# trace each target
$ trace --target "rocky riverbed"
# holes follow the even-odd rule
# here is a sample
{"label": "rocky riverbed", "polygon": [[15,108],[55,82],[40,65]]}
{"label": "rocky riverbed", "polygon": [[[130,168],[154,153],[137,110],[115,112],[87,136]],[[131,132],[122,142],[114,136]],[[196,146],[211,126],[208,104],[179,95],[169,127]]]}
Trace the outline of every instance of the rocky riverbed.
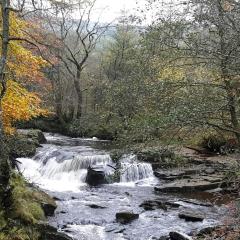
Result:
{"label": "rocky riverbed", "polygon": [[95,239],[129,239],[133,240],[158,239],[190,239],[203,229],[221,225],[226,215],[227,209],[225,205],[231,200],[231,196],[219,198],[217,202],[214,192],[221,192],[227,185],[224,172],[227,168],[222,161],[205,159],[201,156],[194,156],[195,152],[189,153],[186,149],[181,152],[187,163],[180,169],[165,169],[154,158],[154,164],[149,161],[141,162],[136,155],[126,155],[119,159],[122,167],[116,182],[111,179],[111,183],[92,187],[85,183],[89,167],[97,165],[104,169],[110,175],[114,174],[114,169],[108,165],[115,166],[111,159],[107,142],[96,139],[75,139],[53,134],[45,134],[47,142],[40,147],[34,158],[21,158],[21,169],[26,177],[40,186],[56,199],[58,207],[54,216],[49,218],[50,224],[74,239],[79,240],[84,239],[88,240]]}

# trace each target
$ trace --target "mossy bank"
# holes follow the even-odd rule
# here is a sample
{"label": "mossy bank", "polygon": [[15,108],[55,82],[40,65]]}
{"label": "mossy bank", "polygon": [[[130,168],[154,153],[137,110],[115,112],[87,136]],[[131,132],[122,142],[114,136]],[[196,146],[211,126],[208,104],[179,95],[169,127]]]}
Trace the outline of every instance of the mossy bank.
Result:
{"label": "mossy bank", "polygon": [[28,182],[16,169],[17,164],[16,159],[18,157],[32,157],[36,152],[37,147],[46,141],[42,132],[38,130],[31,130],[27,131],[20,131],[7,139],[7,143],[9,158],[12,168],[10,173],[8,197],[7,201],[9,206],[0,207],[0,240],[70,240],[71,238],[62,233],[58,233],[56,229],[48,225],[47,217],[54,215],[54,212],[57,206],[54,200],[47,194],[39,188]]}

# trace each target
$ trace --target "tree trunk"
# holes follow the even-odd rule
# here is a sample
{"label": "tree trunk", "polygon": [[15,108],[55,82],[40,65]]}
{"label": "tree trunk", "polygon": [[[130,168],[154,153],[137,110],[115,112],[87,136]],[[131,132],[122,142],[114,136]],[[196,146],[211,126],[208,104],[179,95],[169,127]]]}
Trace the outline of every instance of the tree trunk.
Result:
{"label": "tree trunk", "polygon": [[82,115],[82,105],[83,99],[81,85],[81,70],[79,69],[77,69],[77,74],[75,78],[74,79],[74,84],[77,95],[77,119],[80,119]]}
{"label": "tree trunk", "polygon": [[217,5],[218,3],[218,13],[219,21],[218,28],[220,40],[220,58],[221,76],[223,83],[224,83],[227,96],[228,106],[228,110],[230,114],[230,118],[232,129],[234,130],[237,141],[240,146],[240,141],[239,122],[237,114],[237,100],[234,88],[232,85],[231,78],[228,72],[228,60],[229,53],[227,50],[228,43],[225,40],[226,35],[228,34],[226,27],[223,23],[224,23],[224,14],[222,6],[222,1],[218,0]]}
{"label": "tree trunk", "polygon": [[1,86],[0,99],[0,204],[7,210],[10,202],[9,197],[11,195],[11,191],[9,182],[10,176],[10,166],[8,156],[7,148],[6,148],[4,132],[3,119],[2,104],[2,100],[6,92],[6,80],[5,75],[7,59],[9,39],[9,18],[10,4],[10,0],[1,0],[1,4],[2,38],[1,54],[0,67],[0,82]]}
{"label": "tree trunk", "polygon": [[226,80],[225,78],[225,86],[227,94],[228,104],[231,119],[231,123],[233,130],[234,128],[236,138],[237,138],[238,143],[240,146],[240,129],[239,122],[237,114],[237,107],[236,109],[237,103],[236,98],[234,93],[234,89],[232,88],[230,80]]}

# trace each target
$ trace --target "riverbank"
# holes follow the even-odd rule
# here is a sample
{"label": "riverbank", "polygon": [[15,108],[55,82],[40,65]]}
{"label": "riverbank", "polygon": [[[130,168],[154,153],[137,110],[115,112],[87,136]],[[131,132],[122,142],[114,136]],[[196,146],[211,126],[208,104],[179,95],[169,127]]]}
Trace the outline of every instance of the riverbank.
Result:
{"label": "riverbank", "polygon": [[59,232],[48,224],[47,218],[54,215],[55,210],[57,207],[56,202],[46,193],[39,188],[33,183],[26,181],[20,172],[17,171],[17,167],[19,163],[15,158],[24,157],[30,157],[34,155],[37,149],[41,144],[47,142],[42,132],[38,130],[31,130],[29,131],[19,131],[13,136],[9,136],[7,140],[7,145],[9,149],[9,160],[12,166],[10,177],[10,188],[7,197],[11,199],[6,200],[9,205],[5,208],[0,210],[0,240],[56,240],[71,240],[71,238],[64,234]]}
{"label": "riverbank", "polygon": [[[46,134],[48,143],[38,150],[34,158],[19,159],[24,163],[25,173],[48,190],[50,195],[57,199],[58,207],[55,217],[50,217],[50,223],[57,228],[78,239],[82,237],[94,239],[90,232],[95,231],[99,239],[140,239],[144,240],[151,236],[159,237],[168,236],[170,231],[184,233],[193,238],[203,229],[215,226],[223,223],[228,209],[226,204],[230,204],[232,199],[227,198],[216,202],[215,198],[220,192],[222,197],[226,196],[218,186],[224,179],[221,171],[225,168],[220,163],[216,164],[215,160],[203,159],[197,159],[204,157],[198,155],[193,158],[193,153],[186,154],[187,149],[182,149],[180,153],[172,150],[167,154],[155,148],[154,152],[144,149],[135,153],[139,159],[131,155],[123,156],[126,152],[116,154],[114,163],[122,163],[126,170],[122,170],[120,180],[95,187],[89,187],[85,182],[88,166],[96,164],[106,165],[112,164],[110,156],[111,149],[105,145],[109,142],[93,139],[85,139],[71,138],[55,134]],[[134,220],[124,225],[114,217],[125,212],[134,214]],[[170,183],[179,186],[175,191],[168,191]],[[182,188],[183,181],[189,184],[195,183],[194,187],[190,185],[187,190]],[[203,189],[201,180],[206,182],[207,189]],[[166,187],[165,191],[157,191],[158,187]],[[177,164],[167,164],[174,160]],[[149,229],[144,232],[140,229]],[[217,190],[216,196],[213,190]]]}
{"label": "riverbank", "polygon": [[[113,185],[105,186],[95,189],[91,188],[90,194],[87,187],[80,188],[83,194],[61,194],[51,190],[49,194],[57,199],[58,207],[56,216],[50,217],[50,223],[57,228],[52,228],[45,224],[41,225],[41,229],[49,229],[60,239],[59,234],[56,229],[72,234],[72,231],[83,231],[74,229],[75,224],[83,223],[83,226],[89,221],[94,224],[103,225],[102,221],[113,222],[112,230],[110,235],[120,231],[121,226],[115,225],[111,208],[111,200],[116,193],[119,193],[118,201],[123,197],[123,203],[118,211],[121,212],[131,202],[131,207],[126,209],[130,212],[133,211],[139,212],[140,218],[150,219],[154,216],[160,218],[160,225],[165,224],[161,219],[162,214],[167,210],[167,215],[174,217],[184,229],[187,222],[186,218],[196,218],[203,217],[204,221],[208,222],[211,217],[211,208],[216,204],[233,206],[233,202],[237,197],[236,189],[232,188],[233,182],[227,180],[227,175],[234,167],[237,163],[238,155],[233,155],[227,156],[199,154],[198,151],[182,147],[173,147],[165,148],[156,146],[135,147],[127,150],[117,149],[110,151],[109,147],[105,148],[112,153],[111,156],[115,163],[119,161],[124,154],[135,154],[141,163],[152,164],[154,176],[160,183],[158,184],[154,183],[155,189],[154,194],[150,191],[141,187],[134,190],[126,186],[121,189]],[[46,163],[54,156],[60,159],[55,165],[47,165],[47,169],[43,171],[47,174],[48,178],[51,178],[51,167],[57,171],[62,169],[64,159],[71,159],[73,150],[73,155],[82,154],[83,146],[91,144],[98,149],[97,144],[101,142],[96,139],[73,139],[58,135],[52,134],[47,134],[48,138],[48,143],[60,145],[59,147],[41,148],[37,158]],[[17,148],[24,149],[20,142],[25,143],[31,139],[27,147],[35,145],[35,150],[31,147],[25,153],[24,157],[30,157],[36,153],[36,147],[42,146],[38,141],[32,140],[42,133],[34,134],[29,131],[22,130],[18,132],[25,140],[20,141],[15,149],[15,156],[22,157]],[[193,239],[207,239],[215,233],[213,227],[211,235],[204,234],[200,236],[198,231],[194,231]],[[70,208],[66,208],[66,204],[70,206],[75,206],[77,210],[76,215],[72,213]],[[97,196],[100,200],[91,202],[86,207],[84,203]],[[127,232],[132,236],[129,232],[132,225],[131,224],[122,232]],[[64,177],[67,173],[63,171],[55,173]],[[135,168],[135,164],[128,169],[129,174]],[[29,229],[38,229],[34,223]],[[102,153],[104,158],[110,158],[103,151]],[[194,208],[205,205],[200,211]],[[95,220],[89,218],[89,214],[93,214]],[[169,198],[161,198],[162,195],[172,196]],[[228,220],[234,216],[229,215],[225,218]],[[185,205],[187,201],[190,205],[187,209]],[[75,180],[71,177],[70,178],[73,184],[75,184]],[[198,229],[207,229],[207,225]],[[53,152],[48,156],[47,150]],[[193,234],[188,230],[189,237]],[[47,143],[42,137],[42,143]],[[104,146],[109,142],[102,142]],[[79,219],[80,213],[84,215]],[[88,160],[94,161],[95,157]],[[148,226],[145,222],[141,222],[144,225]],[[227,223],[225,228],[230,228]],[[87,154],[89,154],[89,150],[87,146]],[[106,228],[100,227],[101,231]],[[181,218],[177,215],[183,214]],[[172,226],[171,229],[178,230]],[[31,167],[30,171],[35,171]],[[57,184],[53,182],[53,187]],[[96,162],[99,157],[97,154]],[[142,192],[139,196],[138,191]],[[76,145],[76,154],[74,151]],[[74,172],[78,169],[72,169]],[[98,215],[102,212],[100,218]],[[156,235],[162,233],[156,232]],[[99,218],[98,222],[94,221]],[[59,222],[64,221],[60,225]]]}

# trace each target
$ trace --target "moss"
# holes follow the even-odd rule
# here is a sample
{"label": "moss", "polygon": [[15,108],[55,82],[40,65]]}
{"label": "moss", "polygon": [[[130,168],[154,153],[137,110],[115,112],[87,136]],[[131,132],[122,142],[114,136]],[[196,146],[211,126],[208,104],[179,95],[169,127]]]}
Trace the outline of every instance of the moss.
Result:
{"label": "moss", "polygon": [[5,227],[7,223],[4,217],[4,212],[2,211],[0,211],[0,229],[4,228]]}
{"label": "moss", "polygon": [[13,201],[11,207],[7,212],[0,209],[0,240],[39,240],[42,234],[43,234],[40,228],[39,230],[38,224],[45,220],[45,216],[44,212],[42,208],[42,203],[47,203],[56,206],[55,201],[42,191],[39,190],[31,185],[20,175],[15,172],[14,171],[11,175],[10,183],[12,191],[12,199]]}
{"label": "moss", "polygon": [[42,199],[41,194],[37,195],[34,190],[29,187],[28,187],[26,182],[20,175],[14,174],[13,175],[11,179],[11,184],[13,188],[12,197],[13,195],[13,210],[10,216],[14,219],[21,219],[23,222],[28,223],[35,223],[39,221],[39,220],[43,220],[45,219],[44,212],[42,208],[40,203]]}
{"label": "moss", "polygon": [[31,139],[38,144],[46,143],[47,141],[42,131],[37,129],[31,129],[29,130],[25,130],[26,133],[25,134],[27,137]]}
{"label": "moss", "polygon": [[0,232],[0,240],[38,240],[40,236],[37,230],[34,228],[27,226],[16,226],[9,229],[4,232]]}
{"label": "moss", "polygon": [[29,201],[22,199],[18,200],[17,199],[14,203],[14,211],[12,215],[12,218],[16,219],[20,219],[25,223],[36,223],[41,220],[45,220],[44,212],[39,204],[34,202],[32,203]]}
{"label": "moss", "polygon": [[35,139],[30,139],[26,136],[21,134],[17,134],[10,138],[8,140],[10,148],[10,155],[14,158],[25,157],[29,157],[33,156],[36,152],[36,149],[39,144],[38,141],[34,140]]}

